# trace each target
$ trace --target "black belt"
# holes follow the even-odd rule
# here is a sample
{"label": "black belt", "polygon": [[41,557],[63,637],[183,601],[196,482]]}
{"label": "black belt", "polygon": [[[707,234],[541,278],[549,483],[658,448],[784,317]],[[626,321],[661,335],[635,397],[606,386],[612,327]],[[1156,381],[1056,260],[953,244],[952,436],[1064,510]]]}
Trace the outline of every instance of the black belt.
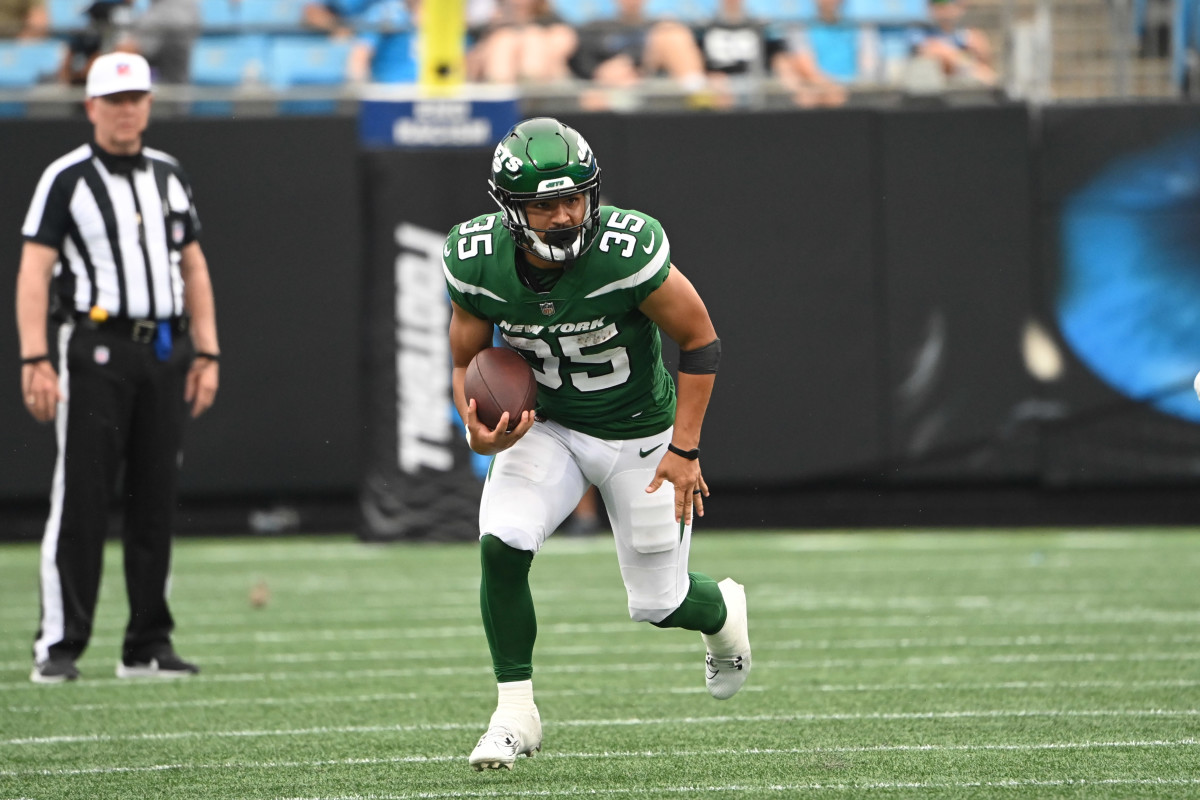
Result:
{"label": "black belt", "polygon": [[91,329],[128,337],[138,343],[151,343],[154,339],[158,322],[168,322],[171,326],[172,333],[176,335],[187,333],[189,318],[185,316],[173,317],[164,320],[138,319],[123,317],[111,317],[103,321],[96,321],[84,312],[78,312],[74,315],[78,325]]}

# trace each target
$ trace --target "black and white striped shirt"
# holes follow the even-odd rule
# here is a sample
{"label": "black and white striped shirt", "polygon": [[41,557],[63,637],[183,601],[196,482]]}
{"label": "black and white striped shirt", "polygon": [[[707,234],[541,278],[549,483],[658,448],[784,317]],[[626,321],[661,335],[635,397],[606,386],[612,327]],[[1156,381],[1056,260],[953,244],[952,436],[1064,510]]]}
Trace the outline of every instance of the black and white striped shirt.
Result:
{"label": "black and white striped shirt", "polygon": [[113,156],[88,143],[54,161],[44,172],[38,184],[22,229],[24,238],[59,250],[59,294],[65,308],[84,314],[97,305],[111,316],[141,319],[165,319],[184,315],[184,294],[180,266],[182,248],[197,239],[200,228],[190,185],[177,160],[160,151],[144,147],[140,157]]}

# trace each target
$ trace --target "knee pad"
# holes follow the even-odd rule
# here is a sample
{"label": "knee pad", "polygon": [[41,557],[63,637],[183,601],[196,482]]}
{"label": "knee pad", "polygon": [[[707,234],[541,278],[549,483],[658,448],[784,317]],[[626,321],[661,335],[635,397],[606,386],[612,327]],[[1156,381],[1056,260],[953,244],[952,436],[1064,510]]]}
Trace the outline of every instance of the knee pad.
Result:
{"label": "knee pad", "polygon": [[681,538],[680,525],[674,518],[674,486],[665,481],[654,494],[646,494],[644,489],[653,477],[653,472],[638,470],[615,475],[610,482],[610,489],[617,497],[625,498],[625,502],[618,505],[615,515],[618,535],[625,534],[629,547],[639,554],[652,554],[670,551],[677,547]]}

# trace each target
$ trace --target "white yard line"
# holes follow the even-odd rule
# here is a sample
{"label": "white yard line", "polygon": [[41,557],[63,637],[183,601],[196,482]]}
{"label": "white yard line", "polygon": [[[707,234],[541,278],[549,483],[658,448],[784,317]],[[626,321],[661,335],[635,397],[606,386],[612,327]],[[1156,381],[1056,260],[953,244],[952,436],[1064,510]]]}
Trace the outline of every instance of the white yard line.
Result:
{"label": "white yard line", "polygon": [[[1023,630],[1088,625],[1106,626],[1195,625],[1200,622],[1200,611],[1126,608],[1092,609],[1069,613],[1042,613],[1020,617],[1008,616],[999,608],[956,615],[936,614],[893,614],[885,616],[820,616],[756,613],[753,619],[756,630],[881,629],[913,629],[924,632],[935,628],[1018,628]],[[271,627],[248,624],[240,631],[229,616],[214,615],[206,620],[203,614],[198,622],[188,615],[186,641],[193,644],[261,643],[354,640],[479,638],[481,628],[476,621],[478,610],[475,606],[462,613],[430,614],[422,619],[459,621],[460,625],[412,626],[409,616],[399,622],[394,615],[379,622],[397,621],[395,625],[362,628],[363,614],[347,610],[343,619],[360,624],[355,627],[319,628],[311,630],[279,630],[275,627],[290,622],[335,622],[340,615],[297,615],[282,619],[269,616]],[[642,630],[617,612],[614,621],[597,623],[565,622],[544,624],[541,629],[556,635],[581,635],[624,633]],[[0,640],[0,650],[28,653],[33,628],[21,628]],[[91,641],[92,648],[119,645],[124,632],[116,628],[98,631]],[[1123,633],[1124,637],[1141,635],[1141,630]],[[217,632],[201,633],[205,627],[218,628]],[[11,626],[0,625],[0,635]],[[763,611],[756,603],[755,612]]]}
{"label": "white yard line", "polygon": [[[904,721],[964,719],[1051,718],[1123,719],[1132,718],[1200,718],[1200,709],[1151,709],[1058,710],[1005,709],[926,712],[816,713],[782,715],[721,715],[700,717],[554,720],[554,727],[627,727],[673,725],[804,723],[840,721]],[[179,731],[167,733],[111,734],[86,734],[0,739],[0,747],[19,747],[84,743],[151,742],[212,739],[342,735],[353,734],[362,735],[444,731],[478,731],[479,722],[464,723],[436,723],[405,725],[335,726],[286,729]],[[1193,745],[1196,740],[1184,740]]]}
{"label": "white yard line", "polygon": [[[754,628],[762,630],[786,630],[824,628],[912,628],[923,630],[938,627],[981,627],[1030,628],[1086,625],[1139,625],[1152,624],[1192,625],[1200,623],[1200,611],[1164,611],[1149,609],[1093,610],[1070,614],[1043,614],[1026,618],[1005,617],[1000,609],[992,609],[986,613],[957,616],[817,617],[791,616],[761,613],[754,617]],[[469,623],[461,615],[462,625],[416,626],[399,623],[393,626],[272,630],[260,627],[242,631],[226,628],[210,633],[190,632],[185,636],[188,644],[280,644],[294,642],[341,641],[432,640],[463,638],[479,639],[481,628],[472,616]],[[543,624],[538,628],[546,634],[558,636],[634,633],[645,629],[626,619],[618,619],[611,622],[560,622]],[[120,643],[122,632],[110,631],[92,637],[91,648],[113,647]],[[22,636],[3,647],[28,651],[28,637]],[[928,640],[928,637],[906,637],[907,640]],[[1029,634],[1031,641],[1045,636]],[[1132,635],[1141,639],[1144,634],[1135,631]],[[1130,634],[1122,634],[1121,638],[1128,639]]]}
{"label": "white yard line", "polygon": [[597,789],[585,786],[550,790],[520,790],[428,792],[380,795],[337,795],[285,798],[280,800],[455,800],[477,798],[534,798],[645,794],[651,792],[677,794],[690,797],[705,794],[743,792],[771,792],[787,794],[803,791],[859,792],[910,789],[924,790],[947,789],[955,790],[985,788],[1029,788],[1115,786],[1200,786],[1200,778],[1153,779],[1068,779],[1058,780],[1014,779],[1002,781],[962,782],[882,782],[783,784],[745,784]]}
{"label": "white yard line", "polygon": [[[926,657],[913,656],[889,658],[836,658],[804,661],[756,660],[755,664],[760,670],[775,669],[794,671],[898,666],[911,667],[965,666],[985,664],[1112,663],[1155,663],[1190,662],[1200,660],[1200,652],[1144,653],[1122,654],[1100,653],[1050,654],[1023,653],[983,657],[946,655]],[[427,678],[458,676],[490,675],[490,666],[481,664],[473,667],[424,667],[385,669],[353,669],[324,671],[250,672],[202,675],[193,682],[237,683],[306,680],[350,681],[359,679],[420,677]],[[611,673],[611,664],[569,664],[565,665],[539,665],[538,673],[569,674]],[[700,666],[690,663],[646,663],[621,665],[621,673],[640,672],[699,671]],[[0,691],[47,691],[46,687],[21,680],[0,683]],[[141,686],[141,682],[116,679],[89,679],[83,681],[88,687]],[[358,661],[358,654],[347,654],[346,661]]]}
{"label": "white yard line", "polygon": [[[1013,533],[1001,530],[988,535],[949,533],[932,529],[927,531],[916,530],[871,532],[779,533],[762,532],[758,543],[781,550],[801,552],[837,552],[883,554],[898,552],[967,553],[1002,552],[1018,556],[1027,551],[1053,552],[1060,548],[1075,551],[1145,551],[1146,535],[1124,529],[1081,531],[1036,531]],[[1184,543],[1195,542],[1195,533],[1180,533],[1171,535],[1152,534],[1155,539],[1172,538]]]}
{"label": "white yard line", "polygon": [[[708,748],[689,750],[540,753],[537,759],[671,759],[722,756],[766,757],[783,755],[862,754],[896,752],[937,753],[1003,751],[1008,752],[1029,752],[1053,750],[1087,750],[1129,748],[1138,749],[1193,747],[1200,745],[1200,739],[1140,740],[1097,742],[1054,742],[1015,744],[954,745],[890,745],[800,748]],[[267,769],[308,769],[317,767],[439,763],[465,761],[463,753],[435,756],[398,756],[390,758],[362,758],[307,761],[169,764],[158,765],[14,770],[0,770],[0,777],[63,777],[93,774],[132,773],[180,770]]]}
{"label": "white yard line", "polygon": [[[953,683],[821,684],[805,687],[804,691],[814,693],[875,693],[960,691],[1074,691],[1094,689],[1124,690],[1200,688],[1200,680],[1171,679],[1165,680],[1130,681],[1014,681],[988,683]],[[292,706],[310,704],[342,704],[423,701],[444,697],[495,697],[495,690],[490,688],[481,691],[407,692],[349,695],[288,695],[284,697],[250,697],[126,703],[120,702],[121,708],[128,711],[141,711],[242,706]],[[703,686],[666,689],[659,687],[627,688],[623,693],[633,695],[704,695],[708,692]],[[610,695],[612,690],[605,688],[586,689],[538,690],[538,698],[573,698]],[[54,712],[81,713],[113,710],[114,703],[86,703],[55,707]],[[44,714],[48,710],[42,705],[10,706],[4,708],[8,713]],[[748,685],[740,691],[748,693],[770,692],[771,687]]]}
{"label": "white yard line", "polygon": [[[1200,643],[1200,634],[1177,634],[1168,636],[1112,634],[1107,636],[1095,635],[988,637],[920,637],[892,639],[796,639],[771,642],[766,649],[776,652],[788,650],[815,651],[901,650],[931,648],[978,648],[1079,647],[1116,643],[1128,648],[1137,645],[1184,645]],[[646,644],[614,645],[591,645],[544,645],[537,650],[539,658],[566,656],[645,654]],[[325,650],[293,653],[264,653],[253,656],[254,663],[283,664],[300,664],[345,661],[345,652]],[[403,650],[355,650],[354,659],[362,661],[400,661],[411,657],[411,647]],[[673,643],[653,646],[653,651],[659,655],[695,653],[698,648],[696,644]],[[469,650],[439,652],[438,661],[465,660],[479,661],[480,650],[473,648]],[[208,664],[237,664],[246,662],[246,656],[228,656],[192,653],[200,660]],[[23,670],[29,665],[29,660],[0,662],[0,670]],[[198,644],[195,638],[189,636],[189,643]]]}

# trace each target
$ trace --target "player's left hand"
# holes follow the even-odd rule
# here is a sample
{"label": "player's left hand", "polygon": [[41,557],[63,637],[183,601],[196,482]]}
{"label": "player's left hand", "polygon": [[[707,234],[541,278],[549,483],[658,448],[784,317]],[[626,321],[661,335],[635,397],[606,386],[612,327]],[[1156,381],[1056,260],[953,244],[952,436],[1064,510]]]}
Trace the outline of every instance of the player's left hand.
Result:
{"label": "player's left hand", "polygon": [[698,516],[704,516],[704,498],[709,496],[709,490],[703,477],[698,459],[688,460],[668,451],[660,460],[653,479],[644,491],[651,493],[657,491],[664,481],[671,482],[675,491],[675,521],[691,524],[694,512]]}
{"label": "player's left hand", "polygon": [[219,384],[219,363],[209,358],[195,358],[192,363],[186,379],[185,392],[185,400],[191,407],[191,416],[195,418],[201,415],[214,403]]}

